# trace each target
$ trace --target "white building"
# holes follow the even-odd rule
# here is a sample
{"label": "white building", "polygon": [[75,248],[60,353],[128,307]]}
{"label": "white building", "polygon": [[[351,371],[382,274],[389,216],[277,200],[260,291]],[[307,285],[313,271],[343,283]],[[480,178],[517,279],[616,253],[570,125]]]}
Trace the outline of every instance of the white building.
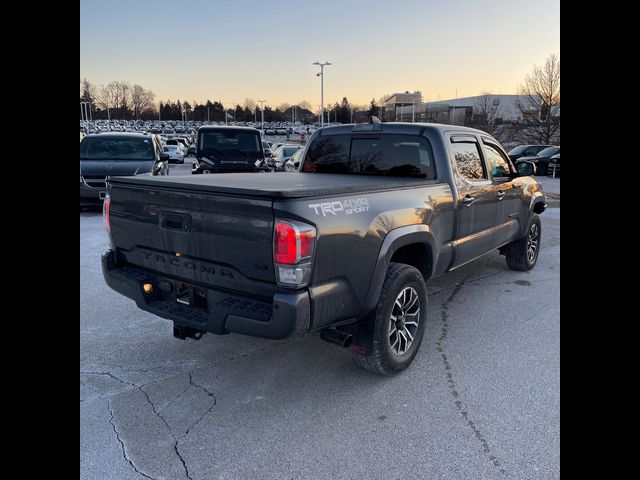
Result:
{"label": "white building", "polygon": [[[471,123],[474,115],[490,115],[496,123],[502,123],[522,120],[522,110],[519,105],[525,106],[525,110],[531,110],[533,115],[534,111],[527,97],[513,94],[490,94],[476,96],[421,103],[415,105],[405,105],[399,106],[394,110],[397,114],[397,121],[411,121],[414,117],[416,122],[454,123],[462,125]],[[388,115],[384,115],[387,121],[391,120]]]}

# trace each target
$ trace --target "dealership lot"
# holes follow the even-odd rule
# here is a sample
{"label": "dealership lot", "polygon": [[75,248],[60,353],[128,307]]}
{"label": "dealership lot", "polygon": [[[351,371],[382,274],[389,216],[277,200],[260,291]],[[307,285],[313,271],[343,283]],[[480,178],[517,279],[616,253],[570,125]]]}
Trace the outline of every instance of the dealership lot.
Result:
{"label": "dealership lot", "polygon": [[[99,212],[80,213],[81,257],[81,356],[80,360],[81,474],[82,479],[343,478],[493,478],[550,479],[559,477],[559,207],[542,213],[542,249],[536,269],[526,273],[507,270],[504,259],[495,252],[429,283],[429,324],[421,350],[410,369],[392,378],[374,376],[353,365],[349,352],[319,340],[316,335],[272,341],[232,334],[220,337],[208,334],[199,341],[174,339],[170,322],[137,309],[133,302],[109,289],[101,276],[100,255],[109,245]],[[171,174],[190,173],[190,157],[183,165],[171,165]],[[545,192],[557,187],[559,199],[559,179],[545,180]]]}

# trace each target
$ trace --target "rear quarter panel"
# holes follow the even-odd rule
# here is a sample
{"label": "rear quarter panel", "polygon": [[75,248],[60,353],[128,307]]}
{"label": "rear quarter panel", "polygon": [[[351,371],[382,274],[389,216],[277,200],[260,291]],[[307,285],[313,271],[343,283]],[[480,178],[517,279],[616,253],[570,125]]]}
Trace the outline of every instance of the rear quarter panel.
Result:
{"label": "rear quarter panel", "polygon": [[452,193],[448,184],[435,181],[425,186],[372,193],[366,192],[336,197],[314,198],[274,202],[275,218],[294,218],[315,225],[318,233],[310,290],[313,313],[313,330],[334,322],[360,316],[371,282],[383,241],[389,232],[400,227],[419,224],[428,225],[435,235],[435,244],[439,246],[451,241],[453,232],[453,216]]}

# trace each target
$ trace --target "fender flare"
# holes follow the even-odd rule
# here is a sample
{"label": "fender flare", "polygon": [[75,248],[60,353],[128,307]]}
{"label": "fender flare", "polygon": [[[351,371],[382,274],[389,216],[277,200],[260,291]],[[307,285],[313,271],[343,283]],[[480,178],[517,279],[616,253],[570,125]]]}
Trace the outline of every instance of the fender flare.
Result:
{"label": "fender flare", "polygon": [[360,315],[365,314],[374,309],[377,303],[384,283],[385,275],[392,257],[397,250],[407,245],[419,243],[425,244],[430,249],[432,256],[432,265],[433,269],[437,263],[437,251],[435,248],[435,240],[429,225],[419,224],[404,226],[391,230],[385,237],[382,243],[364,304]]}
{"label": "fender flare", "polygon": [[538,204],[542,203],[545,210],[547,208],[547,204],[545,195],[541,192],[537,191],[537,192],[532,193],[529,208],[529,212],[533,212],[533,210],[536,204]]}

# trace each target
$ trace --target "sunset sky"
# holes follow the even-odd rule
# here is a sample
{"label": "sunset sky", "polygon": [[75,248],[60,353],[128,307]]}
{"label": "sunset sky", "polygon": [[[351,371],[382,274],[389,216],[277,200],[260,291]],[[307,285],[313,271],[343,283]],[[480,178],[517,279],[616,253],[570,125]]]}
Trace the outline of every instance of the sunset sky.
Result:
{"label": "sunset sky", "polygon": [[346,96],[352,104],[363,104],[392,92],[421,90],[427,101],[452,98],[478,95],[483,90],[495,93],[516,93],[518,85],[535,64],[541,65],[550,53],[560,53],[559,0],[459,0],[455,1],[409,0],[384,1],[340,0],[305,1],[193,0],[124,1],[120,0],[80,0],[80,76],[100,86],[116,79],[139,84],[155,93],[157,100],[221,100],[224,104],[243,103],[246,98],[267,100],[268,105],[309,101],[315,109],[320,103],[320,80],[315,74],[320,70],[312,62],[329,60],[333,65],[325,68],[325,103],[334,103]]}

